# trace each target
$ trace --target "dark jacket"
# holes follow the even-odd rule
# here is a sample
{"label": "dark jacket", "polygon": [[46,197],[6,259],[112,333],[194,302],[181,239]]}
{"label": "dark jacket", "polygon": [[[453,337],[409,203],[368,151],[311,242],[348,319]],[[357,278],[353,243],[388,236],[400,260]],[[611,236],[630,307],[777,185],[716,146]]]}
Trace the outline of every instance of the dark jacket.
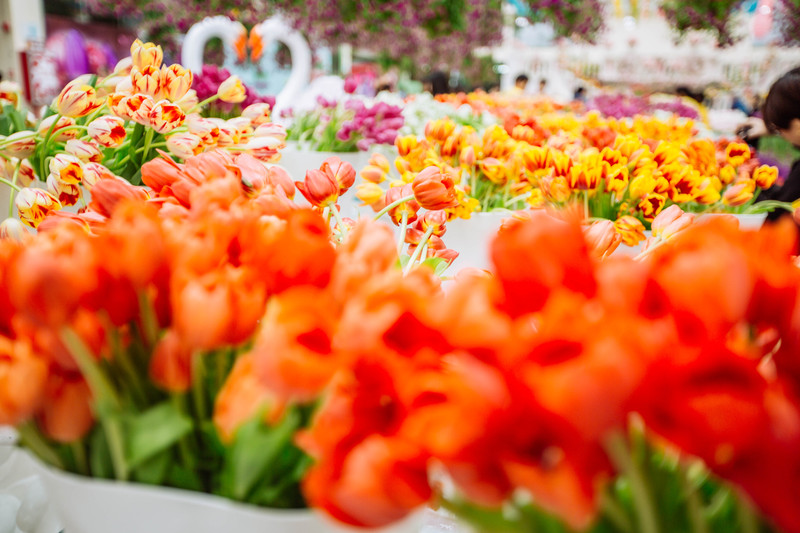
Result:
{"label": "dark jacket", "polygon": [[[774,200],[791,203],[800,198],[800,160],[795,161],[787,178],[782,186],[774,186],[767,190],[761,192],[756,201],[770,200]],[[767,221],[774,221],[785,215],[791,215],[791,213],[782,209],[778,209],[768,214]]]}

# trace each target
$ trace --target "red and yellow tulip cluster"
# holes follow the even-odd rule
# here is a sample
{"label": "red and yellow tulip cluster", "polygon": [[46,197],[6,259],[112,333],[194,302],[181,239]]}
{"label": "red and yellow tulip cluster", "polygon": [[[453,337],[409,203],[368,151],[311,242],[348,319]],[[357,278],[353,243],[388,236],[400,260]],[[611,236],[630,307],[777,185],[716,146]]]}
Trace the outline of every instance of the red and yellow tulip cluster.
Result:
{"label": "red and yellow tulip cluster", "polygon": [[[242,116],[228,121],[200,116],[204,105],[217,98],[227,102],[239,102],[245,97],[241,82],[234,76],[221,85],[217,94],[204,102],[198,102],[192,86],[193,74],[178,64],[163,65],[161,47],[136,40],[131,47],[131,57],[121,61],[111,76],[101,79],[85,75],[67,84],[51,107],[54,113],[41,121],[33,131],[19,131],[0,140],[0,150],[4,163],[0,168],[0,179],[18,193],[15,204],[21,221],[35,229],[45,213],[82,202],[83,190],[90,191],[98,180],[116,175],[135,183],[141,182],[141,165],[157,156],[157,149],[161,148],[182,159],[216,148],[249,153],[270,163],[280,158],[279,149],[284,146],[285,132],[282,127],[271,123],[269,105],[254,104],[243,111]],[[29,189],[39,179],[46,187]]]}
{"label": "red and yellow tulip cluster", "polygon": [[[559,134],[553,134],[555,127],[544,122],[527,125],[518,124],[510,130],[493,125],[480,135],[469,127],[458,128],[449,118],[430,122],[423,140],[413,136],[399,137],[396,143],[400,157],[394,163],[402,178],[391,185],[406,183],[425,167],[436,166],[453,175],[458,203],[450,212],[467,219],[472,211],[501,208],[517,210],[525,206],[540,207],[546,205],[565,206],[575,202],[584,203],[587,217],[613,220],[627,244],[634,245],[644,238],[645,227],[667,206],[678,204],[685,210],[719,212],[740,210],[752,204],[759,190],[771,187],[777,177],[777,168],[758,164],[745,143],[690,139],[690,130],[673,135],[657,130],[654,137],[647,137],[643,125],[649,119],[637,118],[633,125],[612,133],[609,141],[598,147],[580,137],[572,138],[562,119]],[[387,171],[371,164],[362,173],[365,182],[357,188],[359,197],[367,203],[379,206],[382,199],[375,184],[387,176]],[[597,115],[582,118],[583,122],[600,120]]]}
{"label": "red and yellow tulip cluster", "polygon": [[[602,495],[615,475],[628,479],[637,504],[626,531],[646,531],[654,519],[620,436],[635,413],[652,443],[704,461],[711,471],[743,490],[769,519],[789,533],[800,532],[794,498],[800,487],[800,323],[800,271],[791,262],[797,239],[791,224],[755,233],[740,232],[726,220],[715,220],[681,232],[639,263],[626,258],[598,261],[581,225],[536,211],[504,228],[492,246],[494,274],[464,272],[445,295],[431,268],[399,269],[395,239],[387,227],[367,222],[338,224],[341,235],[333,235],[324,216],[293,204],[290,178],[249,155],[218,150],[188,158],[184,165],[157,158],[141,168],[146,189],[112,177],[95,183],[89,209],[77,216],[53,211],[39,224],[39,233],[0,243],[0,423],[18,425],[24,441],[49,462],[82,473],[204,490],[264,505],[293,505],[299,479],[307,502],[350,524],[374,528],[400,519],[434,497],[435,485],[428,476],[434,464],[442,467],[464,498],[482,506],[518,505],[521,492],[575,529],[606,518]],[[439,167],[420,170],[410,185],[413,201],[428,209],[418,231],[431,238],[456,196],[451,176]],[[309,172],[300,190],[318,211],[335,211],[337,195],[354,183],[354,169],[331,159],[317,172]],[[679,231],[681,214],[673,209],[653,223],[658,235]],[[156,420],[164,424],[157,444],[136,431],[151,430]],[[252,461],[235,467],[237,457],[262,458],[257,476]],[[265,452],[263,430],[282,462]],[[409,215],[409,198],[395,204]],[[295,444],[314,460],[306,472],[306,460]]]}

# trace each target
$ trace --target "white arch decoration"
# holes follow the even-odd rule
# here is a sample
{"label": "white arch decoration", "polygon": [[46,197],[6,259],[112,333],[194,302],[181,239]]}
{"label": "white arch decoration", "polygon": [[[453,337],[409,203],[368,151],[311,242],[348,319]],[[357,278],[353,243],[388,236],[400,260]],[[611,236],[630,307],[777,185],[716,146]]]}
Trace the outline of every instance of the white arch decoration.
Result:
{"label": "white arch decoration", "polygon": [[[303,35],[295,30],[281,17],[273,17],[256,25],[253,29],[261,38],[265,50],[274,41],[283,42],[288,48],[291,55],[292,70],[286,84],[277,96],[273,116],[279,117],[282,110],[290,107],[295,100],[309,85],[311,76],[312,57],[311,50]],[[235,41],[246,30],[242,24],[222,16],[207,18],[193,26],[185,37],[182,48],[182,65],[197,73],[202,69],[204,48],[209,39],[216,37],[222,39],[227,48],[232,48]]]}

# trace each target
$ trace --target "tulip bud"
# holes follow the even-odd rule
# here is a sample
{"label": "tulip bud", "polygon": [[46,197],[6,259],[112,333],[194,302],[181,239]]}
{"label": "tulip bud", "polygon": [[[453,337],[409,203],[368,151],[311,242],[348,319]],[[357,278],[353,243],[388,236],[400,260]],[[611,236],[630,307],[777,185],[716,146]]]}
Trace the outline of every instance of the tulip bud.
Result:
{"label": "tulip bud", "polygon": [[57,179],[65,183],[72,184],[76,184],[80,183],[83,177],[83,167],[79,159],[73,155],[65,154],[56,154],[50,161],[49,167],[50,173],[55,175]]}
{"label": "tulip bud", "polygon": [[131,53],[132,66],[141,71],[148,67],[160,68],[162,62],[163,56],[162,48],[152,43],[143,43],[138,39],[133,42],[130,49]]}
{"label": "tulip bud", "polygon": [[734,167],[737,167],[743,164],[749,160],[751,156],[750,147],[745,143],[738,143],[734,142],[727,145],[725,153],[727,163]]}
{"label": "tulip bud", "polygon": [[757,186],[763,189],[770,189],[778,177],[778,171],[777,167],[766,165],[761,165],[755,169],[753,176]]}
{"label": "tulip bud", "polygon": [[[63,142],[73,138],[77,138],[78,133],[75,129],[64,130],[69,127],[75,125],[75,121],[71,118],[62,116],[58,120],[51,134],[51,140]],[[52,115],[40,121],[37,131],[40,137],[46,137],[56,119],[57,115]]]}
{"label": "tulip bud", "polygon": [[[23,159],[19,165],[19,169],[17,172],[17,184],[26,187],[30,186],[37,178],[33,167],[28,159]],[[13,180],[13,173],[19,160],[14,158],[9,162],[11,165],[11,173],[8,177]]]}
{"label": "tulip bud", "polygon": [[134,68],[131,73],[131,82],[135,93],[144,94],[155,97],[159,92],[161,87],[160,70],[152,66],[148,66],[141,70]]}
{"label": "tulip bud", "polygon": [[195,115],[191,115],[186,118],[185,124],[190,132],[200,137],[204,145],[208,147],[213,147],[217,144],[220,134],[219,129],[216,124],[209,120]]}
{"label": "tulip bud", "polygon": [[286,145],[280,141],[271,137],[252,137],[247,143],[236,145],[236,148],[247,152],[264,162],[276,162],[280,160],[280,154],[278,150]]}
{"label": "tulip bud", "polygon": [[97,118],[88,125],[88,135],[96,142],[105,147],[117,147],[121,145],[126,136],[126,131],[124,127],[124,122],[121,118],[108,115]]}
{"label": "tulip bud", "polygon": [[74,80],[65,86],[57,98],[56,103],[57,110],[61,115],[72,118],[76,118],[85,116],[100,107],[101,103],[97,97],[95,89],[91,86],[79,83]]}
{"label": "tulip bud", "polygon": [[130,74],[118,82],[115,88],[115,92],[110,94],[118,94],[122,96],[129,96],[134,94],[134,89]]}
{"label": "tulip bud", "polygon": [[163,134],[167,133],[173,130],[183,124],[185,118],[185,114],[177,105],[166,100],[161,100],[153,105],[148,117],[150,125],[156,132]]}
{"label": "tulip bud", "polygon": [[194,89],[190,89],[184,96],[175,102],[185,113],[189,113],[196,107],[199,102],[196,91]]}
{"label": "tulip bud", "polygon": [[129,77],[133,64],[131,56],[119,60],[115,66],[113,73],[114,76]]}
{"label": "tulip bud", "polygon": [[265,123],[255,128],[253,135],[255,137],[272,137],[281,141],[281,142],[285,141],[287,133],[285,127],[281,125],[273,123]]}
{"label": "tulip bud", "polygon": [[47,215],[51,211],[60,209],[61,206],[57,199],[48,192],[42,189],[30,188],[23,188],[17,195],[15,199],[15,203],[21,222],[35,229]]}
{"label": "tulip bud", "polygon": [[281,188],[289,199],[293,199],[296,191],[295,186],[286,170],[279,166],[270,166],[268,169],[268,181],[272,186]]}
{"label": "tulip bud", "polygon": [[229,119],[226,121],[229,126],[236,129],[238,134],[240,138],[248,136],[253,134],[254,130],[251,124],[250,120],[240,116]]}
{"label": "tulip bud", "polygon": [[626,215],[614,222],[614,226],[616,230],[621,236],[623,242],[629,246],[636,246],[637,244],[645,239],[645,229],[643,223],[638,219],[632,216]]}
{"label": "tulip bud", "polygon": [[191,87],[193,80],[193,75],[191,71],[186,69],[179,64],[174,64],[167,67],[162,67],[160,78],[162,95],[165,98],[173,102],[178,101],[186,95]]}
{"label": "tulip bud", "polygon": [[424,213],[419,217],[418,222],[420,229],[425,232],[432,228],[433,229],[432,234],[441,237],[446,231],[446,227],[447,215],[444,210],[434,210],[432,211],[428,211]]}
{"label": "tulip bud", "polygon": [[231,76],[221,83],[216,93],[221,101],[229,103],[239,103],[245,100],[246,96],[246,91],[242,82],[238,76]]}
{"label": "tulip bud", "polygon": [[83,162],[100,162],[102,159],[102,154],[96,145],[86,141],[76,139],[72,139],[66,142],[65,150],[67,153],[76,157]]}
{"label": "tulip bud", "polygon": [[418,146],[418,141],[415,135],[408,135],[406,136],[398,136],[395,140],[395,145],[398,150],[399,155],[403,157],[407,156],[412,150]]}
{"label": "tulip bud", "polygon": [[178,133],[168,136],[166,140],[166,149],[172,154],[184,160],[202,152],[204,147],[201,138],[191,133],[186,132],[184,133]]}
{"label": "tulip bud", "polygon": [[360,174],[361,178],[365,180],[374,184],[378,184],[383,182],[387,177],[386,173],[382,168],[372,165],[368,165],[361,170]]}
{"label": "tulip bud", "polygon": [[613,253],[622,241],[622,234],[618,233],[615,228],[615,224],[609,220],[599,220],[587,228],[584,228],[584,237],[588,246],[592,256],[599,259],[603,259]]}
{"label": "tulip bud", "polygon": [[123,100],[124,105],[127,107],[127,111],[130,115],[132,120],[137,123],[146,126],[150,126],[150,114],[155,105],[155,101],[150,96],[141,94],[136,94]]}
{"label": "tulip bud", "polygon": [[[409,223],[416,221],[420,205],[415,199],[412,198],[403,202],[391,209],[387,213],[395,224],[399,225],[402,221],[403,214],[406,213],[406,221]],[[413,191],[412,186],[407,184],[399,187],[391,187],[386,193],[383,201],[386,207],[400,200],[409,196],[413,196]]]}
{"label": "tulip bud", "polygon": [[90,190],[99,180],[104,179],[112,178],[116,177],[109,169],[100,163],[91,162],[85,164],[83,171],[84,171],[82,184]]}
{"label": "tulip bud", "polygon": [[373,182],[367,181],[356,186],[356,197],[364,203],[364,205],[372,205],[380,201],[384,195],[384,191],[380,186]]}
{"label": "tulip bud", "polygon": [[253,127],[255,128],[263,124],[269,123],[271,118],[271,106],[267,103],[256,103],[248,106],[242,111],[241,116],[248,119]]}
{"label": "tulip bud", "polygon": [[389,160],[383,154],[377,153],[372,153],[367,164],[376,167],[380,169],[385,173],[389,172],[391,168]]}
{"label": "tulip bud", "polygon": [[22,158],[26,158],[33,154],[36,146],[36,132],[28,131],[20,131],[12,134],[2,140],[2,148],[0,148],[0,152],[10,157]]}
{"label": "tulip bud", "polygon": [[217,146],[221,148],[233,146],[239,144],[240,140],[240,136],[237,130],[233,127],[227,124],[227,121],[220,119],[208,119],[214,121],[218,128],[220,133],[219,137],[217,141]]}
{"label": "tulip bud", "polygon": [[103,98],[118,91],[117,87],[118,87],[120,83],[126,80],[130,83],[130,76],[123,77],[121,76],[110,76],[97,83],[95,88],[97,93],[97,98]]}
{"label": "tulip bud", "polygon": [[61,206],[71,206],[77,203],[81,195],[80,187],[76,184],[64,183],[54,174],[50,174],[47,179],[46,182],[47,191],[60,202]]}
{"label": "tulip bud", "polygon": [[18,83],[10,81],[0,81],[0,100],[9,102],[11,105],[16,106],[19,101],[19,96],[22,91],[21,87]]}
{"label": "tulip bud", "polygon": [[753,196],[755,187],[755,182],[751,180],[736,183],[728,188],[723,194],[723,203],[732,206],[739,206],[744,204],[751,200]]}
{"label": "tulip bud", "polygon": [[474,147],[470,145],[464,148],[461,152],[459,158],[460,165],[464,167],[471,167],[475,165],[476,159],[475,151]]}
{"label": "tulip bud", "polygon": [[9,240],[22,241],[27,233],[27,232],[22,224],[19,220],[12,218],[6,218],[0,225],[0,240]]}

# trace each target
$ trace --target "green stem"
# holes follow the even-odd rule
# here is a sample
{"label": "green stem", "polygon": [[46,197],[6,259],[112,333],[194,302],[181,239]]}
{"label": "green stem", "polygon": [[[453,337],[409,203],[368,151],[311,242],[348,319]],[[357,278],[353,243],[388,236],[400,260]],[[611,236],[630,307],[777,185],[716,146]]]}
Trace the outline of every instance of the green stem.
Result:
{"label": "green stem", "polygon": [[606,449],[609,457],[619,472],[626,476],[630,484],[634,506],[638,520],[637,533],[659,533],[660,529],[656,510],[646,476],[640,465],[633,459],[631,452],[623,436],[616,432],[607,441]]}
{"label": "green stem", "polygon": [[[189,471],[194,470],[195,464],[192,460],[193,454],[190,448],[188,440],[188,435],[178,441],[178,452],[182,466]],[[180,412],[192,417],[187,411],[185,397],[183,394],[173,394],[171,397],[172,403],[177,407]]]}
{"label": "green stem", "polygon": [[41,460],[50,465],[62,470],[65,468],[62,460],[53,448],[41,434],[32,421],[20,425],[16,428],[20,438],[22,445],[32,451]]}
{"label": "green stem", "polygon": [[192,108],[191,112],[195,112],[201,109],[207,105],[220,98],[216,94],[200,102],[195,106]]}
{"label": "green stem", "polygon": [[121,480],[127,480],[129,471],[124,451],[124,442],[119,415],[121,403],[112,384],[103,373],[88,348],[80,337],[70,327],[66,327],[61,330],[61,340],[77,364],[93,395],[94,410],[104,429],[108,442],[116,479]]}
{"label": "green stem", "polygon": [[410,200],[414,199],[414,195],[412,194],[405,197],[399,199],[393,202],[385,207],[376,214],[372,219],[376,221],[385,214],[392,209]]}
{"label": "green stem", "polygon": [[619,530],[623,533],[635,533],[629,517],[625,511],[613,497],[605,491],[601,496],[600,504],[603,515]]}
{"label": "green stem", "polygon": [[152,301],[145,291],[141,290],[137,294],[141,318],[142,328],[147,346],[150,348],[154,347],[158,340],[159,328],[158,320],[156,314]]}
{"label": "green stem", "polygon": [[431,225],[426,231],[416,248],[414,252],[406,266],[403,274],[407,274],[411,269],[416,261],[419,257],[421,253],[423,246],[427,245],[428,240],[432,234],[436,226]]}
{"label": "green stem", "polygon": [[504,202],[504,206],[507,208],[511,208],[516,202],[526,200],[530,195],[530,193],[525,193],[520,195],[519,195],[508,200]]}
{"label": "green stem", "polygon": [[693,484],[689,476],[689,468],[681,466],[680,471],[681,482],[687,499],[687,511],[692,533],[709,533],[709,528],[704,516],[702,501],[700,499],[697,488]]}
{"label": "green stem", "polygon": [[402,218],[400,228],[400,230],[397,242],[397,253],[399,257],[404,243],[407,230],[408,216],[408,212],[404,211],[402,214]]}
{"label": "green stem", "polygon": [[589,206],[589,192],[588,190],[584,190],[584,211],[585,219],[587,219],[590,217]]}
{"label": "green stem", "polygon": [[[2,183],[9,186],[10,187],[14,190],[18,192],[22,189],[19,187],[14,183],[3,178],[0,178],[0,183]],[[13,206],[13,201],[12,204]]]}
{"label": "green stem", "polygon": [[39,172],[40,179],[45,179],[47,173],[46,162],[46,158],[45,154],[47,154],[49,142],[53,132],[55,129],[62,115],[59,113],[55,115],[55,119],[48,130],[44,138],[42,145],[40,145],[43,151],[43,153],[40,162],[40,174]]}
{"label": "green stem", "polygon": [[14,202],[16,194],[20,190],[17,186],[17,182],[22,160],[19,160],[15,168],[11,184],[10,185],[12,190],[11,190],[9,198],[9,205],[8,216],[9,218],[13,217],[14,206]]}
{"label": "green stem", "polygon": [[343,238],[344,239],[348,234],[348,230],[336,206],[331,206],[331,212],[336,221]]}
{"label": "green stem", "polygon": [[142,148],[143,151],[141,159],[141,163],[142,165],[147,161],[147,157],[149,152],[151,143],[155,132],[152,128],[148,128],[145,133],[145,137],[144,144]]}
{"label": "green stem", "polygon": [[752,505],[746,497],[740,495],[737,499],[739,503],[736,507],[739,518],[742,533],[759,533],[760,529],[756,515]]}
{"label": "green stem", "polygon": [[192,379],[192,394],[195,410],[195,415],[199,420],[207,420],[207,411],[205,399],[203,382],[204,378],[203,355],[199,353],[192,353],[191,357]]}
{"label": "green stem", "polygon": [[73,454],[78,472],[83,475],[89,475],[88,465],[86,453],[83,442],[79,440],[70,443],[70,448]]}

